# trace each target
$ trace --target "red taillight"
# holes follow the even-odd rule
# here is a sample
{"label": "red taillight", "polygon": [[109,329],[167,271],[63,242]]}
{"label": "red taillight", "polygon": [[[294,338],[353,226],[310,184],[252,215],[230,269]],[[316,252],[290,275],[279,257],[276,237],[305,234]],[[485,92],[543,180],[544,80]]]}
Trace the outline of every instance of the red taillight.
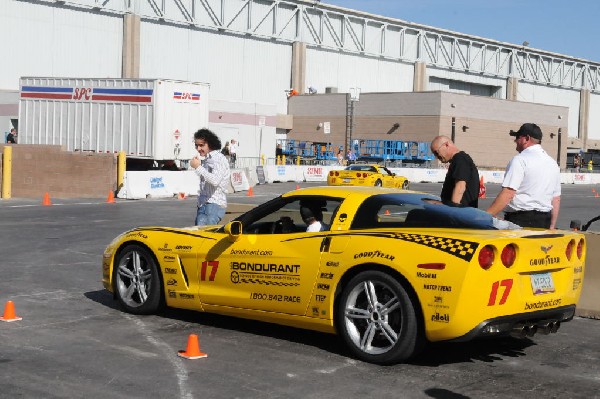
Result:
{"label": "red taillight", "polygon": [[581,259],[583,254],[584,244],[584,239],[581,239],[578,244],[577,247],[577,255],[578,259]]}
{"label": "red taillight", "polygon": [[329,176],[334,176],[334,171],[330,171],[329,174]]}
{"label": "red taillight", "polygon": [[568,244],[565,251],[566,258],[570,261],[572,256],[573,251],[575,244],[574,240],[571,240]]}
{"label": "red taillight", "polygon": [[357,178],[360,178],[361,177],[361,173],[359,172],[357,172]]}
{"label": "red taillight", "polygon": [[480,250],[478,258],[481,269],[487,270],[493,265],[495,256],[494,253],[494,247],[490,245],[488,245]]}
{"label": "red taillight", "polygon": [[516,257],[516,250],[514,245],[512,244],[507,244],[502,251],[501,256],[501,260],[504,266],[506,267],[510,267],[514,264]]}
{"label": "red taillight", "polygon": [[339,176],[339,172],[337,171],[335,171],[335,175],[336,177]]}

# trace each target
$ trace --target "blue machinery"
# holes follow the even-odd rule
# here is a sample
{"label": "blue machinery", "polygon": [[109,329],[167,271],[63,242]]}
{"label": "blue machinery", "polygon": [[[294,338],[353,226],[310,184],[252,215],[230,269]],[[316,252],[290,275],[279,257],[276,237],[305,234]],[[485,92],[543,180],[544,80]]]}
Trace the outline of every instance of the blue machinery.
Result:
{"label": "blue machinery", "polygon": [[[359,162],[374,162],[413,163],[420,164],[432,161],[435,158],[430,149],[430,142],[386,140],[353,140],[352,149]],[[277,143],[281,145],[283,153],[286,157],[295,159],[299,156],[301,160],[337,161],[337,153],[341,148],[343,152],[343,146],[335,146],[330,143],[326,143],[290,140],[281,140]]]}

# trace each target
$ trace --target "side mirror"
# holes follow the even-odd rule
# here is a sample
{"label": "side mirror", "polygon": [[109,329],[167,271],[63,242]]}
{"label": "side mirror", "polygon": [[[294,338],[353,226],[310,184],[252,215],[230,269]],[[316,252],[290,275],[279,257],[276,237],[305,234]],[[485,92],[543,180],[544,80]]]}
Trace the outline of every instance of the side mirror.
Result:
{"label": "side mirror", "polygon": [[581,231],[582,227],[582,224],[580,220],[572,220],[570,223],[570,229],[573,230],[577,231]]}
{"label": "side mirror", "polygon": [[242,223],[239,221],[233,221],[225,225],[224,230],[229,236],[230,241],[234,242],[239,240],[240,237],[242,233]]}

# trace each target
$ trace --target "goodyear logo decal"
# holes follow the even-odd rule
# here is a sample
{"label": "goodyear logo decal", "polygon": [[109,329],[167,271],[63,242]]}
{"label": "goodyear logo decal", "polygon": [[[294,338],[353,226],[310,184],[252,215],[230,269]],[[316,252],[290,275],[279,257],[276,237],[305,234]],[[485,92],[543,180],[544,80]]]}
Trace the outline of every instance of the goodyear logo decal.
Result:
{"label": "goodyear logo decal", "polygon": [[397,233],[395,238],[437,249],[462,259],[466,261],[470,261],[479,245],[478,243],[448,238],[425,235],[404,233]]}

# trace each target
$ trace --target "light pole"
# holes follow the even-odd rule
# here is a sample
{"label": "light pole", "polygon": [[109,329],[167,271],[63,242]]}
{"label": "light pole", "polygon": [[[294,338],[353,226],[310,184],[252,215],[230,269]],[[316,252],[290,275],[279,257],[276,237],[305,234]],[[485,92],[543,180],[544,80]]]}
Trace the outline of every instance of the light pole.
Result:
{"label": "light pole", "polygon": [[349,150],[353,151],[352,144],[352,139],[354,123],[354,112],[355,104],[359,101],[361,89],[359,88],[350,88],[350,92],[347,96],[347,112],[346,119],[347,123],[346,128],[346,134],[345,153]]}

